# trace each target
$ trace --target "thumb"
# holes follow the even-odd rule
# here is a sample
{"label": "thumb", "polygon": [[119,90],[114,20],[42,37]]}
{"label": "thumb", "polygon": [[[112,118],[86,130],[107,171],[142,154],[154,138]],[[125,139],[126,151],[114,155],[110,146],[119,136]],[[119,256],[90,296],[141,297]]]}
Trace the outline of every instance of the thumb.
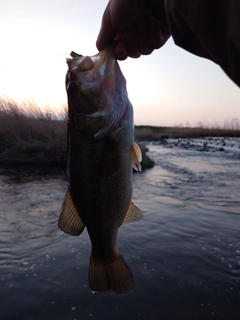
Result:
{"label": "thumb", "polygon": [[97,38],[96,45],[98,50],[100,51],[104,49],[116,36],[117,35],[117,31],[113,25],[111,21],[110,15],[109,4],[108,4],[104,12],[102,19],[101,27]]}

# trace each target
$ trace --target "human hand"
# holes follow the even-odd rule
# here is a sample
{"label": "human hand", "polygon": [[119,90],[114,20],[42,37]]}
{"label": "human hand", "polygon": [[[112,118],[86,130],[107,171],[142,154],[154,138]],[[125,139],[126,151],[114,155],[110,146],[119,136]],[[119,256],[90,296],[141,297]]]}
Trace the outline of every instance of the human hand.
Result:
{"label": "human hand", "polygon": [[112,40],[118,41],[115,50],[115,57],[119,60],[124,60],[128,57],[137,58],[142,55],[147,55],[153,52],[153,50],[162,47],[171,35],[168,27],[164,4],[164,0],[110,0],[103,15],[102,23],[96,44],[99,51],[103,50]]}

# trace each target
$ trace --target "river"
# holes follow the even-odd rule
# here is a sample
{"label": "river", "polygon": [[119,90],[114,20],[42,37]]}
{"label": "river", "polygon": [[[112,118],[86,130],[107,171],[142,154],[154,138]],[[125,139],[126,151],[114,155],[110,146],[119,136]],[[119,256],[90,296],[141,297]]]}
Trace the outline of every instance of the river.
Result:
{"label": "river", "polygon": [[235,152],[202,151],[157,145],[149,145],[149,155],[155,162],[155,167],[133,175],[133,202],[144,212],[144,219],[120,227],[118,235],[118,248],[134,275],[135,287],[128,295],[117,295],[112,292],[102,293],[93,293],[88,286],[88,269],[91,247],[86,229],[80,237],[73,237],[60,231],[57,226],[57,222],[63,200],[67,187],[67,182],[63,170],[42,167],[0,166],[0,320],[7,320],[73,320],[92,319],[113,320],[132,319],[154,320],[169,319],[203,320],[213,319],[240,320],[240,155]]}

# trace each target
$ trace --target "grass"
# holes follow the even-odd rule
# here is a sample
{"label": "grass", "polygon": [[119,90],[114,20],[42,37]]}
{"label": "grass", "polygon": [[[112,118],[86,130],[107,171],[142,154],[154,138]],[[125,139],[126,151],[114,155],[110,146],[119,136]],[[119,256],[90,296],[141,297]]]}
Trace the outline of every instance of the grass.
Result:
{"label": "grass", "polygon": [[[60,119],[56,114],[49,112],[44,114],[37,105],[32,101],[25,101],[18,103],[12,100],[0,98],[0,163],[65,163],[66,159],[67,112],[65,111]],[[200,122],[198,127],[193,128],[180,126],[172,127],[140,126],[135,126],[135,140],[139,142],[143,157],[142,165],[143,169],[152,167],[154,164],[150,158],[146,155],[147,150],[145,146],[146,141],[154,140],[158,140],[166,138],[193,137],[216,136],[231,137],[229,136],[240,137],[240,125],[238,120],[234,119],[232,123],[225,123],[223,127],[204,127]]]}
{"label": "grass", "polygon": [[[57,163],[61,164],[66,162],[66,154],[67,148],[66,144],[67,128],[67,112],[66,109],[60,120],[58,116],[51,112],[43,113],[37,105],[32,101],[25,101],[20,104],[10,99],[0,99],[0,163],[3,164],[29,163],[44,164]],[[153,162],[146,155],[147,150],[144,145],[140,146],[143,155],[142,168],[145,169],[153,166]]]}
{"label": "grass", "polygon": [[211,137],[240,137],[240,125],[238,120],[234,119],[231,123],[225,122],[224,126],[214,127],[206,127],[200,123],[198,127],[184,127],[180,126],[172,127],[143,126],[135,126],[135,136],[136,140],[143,140],[147,141],[152,140],[159,140],[167,138],[186,138]]}
{"label": "grass", "polygon": [[0,99],[0,163],[59,163],[65,161],[66,157],[66,119],[60,120],[51,113],[43,113],[35,103],[31,101],[25,101],[20,104],[17,103],[8,99]]}

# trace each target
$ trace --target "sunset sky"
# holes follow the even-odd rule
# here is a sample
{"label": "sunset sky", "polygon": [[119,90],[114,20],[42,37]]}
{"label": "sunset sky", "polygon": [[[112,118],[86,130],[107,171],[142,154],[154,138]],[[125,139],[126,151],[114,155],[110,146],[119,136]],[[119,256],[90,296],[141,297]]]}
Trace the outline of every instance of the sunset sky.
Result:
{"label": "sunset sky", "polygon": [[[66,102],[66,95],[64,83],[67,66],[65,60],[72,50],[85,55],[92,55],[98,53],[95,44],[101,22],[102,15],[108,0],[70,0],[33,1],[27,0],[0,0],[0,36],[1,40],[0,63],[0,95],[16,99],[33,99],[41,106],[49,105],[58,112]],[[145,56],[138,59],[129,59],[119,63],[127,82],[129,96],[134,108],[135,124],[168,125],[184,125],[188,122],[192,127],[199,122],[210,125],[215,124],[223,125],[225,121],[230,122],[234,119],[240,119],[240,90],[224,73],[220,68],[212,62],[195,56],[174,45],[171,38],[164,47],[149,56]]]}

